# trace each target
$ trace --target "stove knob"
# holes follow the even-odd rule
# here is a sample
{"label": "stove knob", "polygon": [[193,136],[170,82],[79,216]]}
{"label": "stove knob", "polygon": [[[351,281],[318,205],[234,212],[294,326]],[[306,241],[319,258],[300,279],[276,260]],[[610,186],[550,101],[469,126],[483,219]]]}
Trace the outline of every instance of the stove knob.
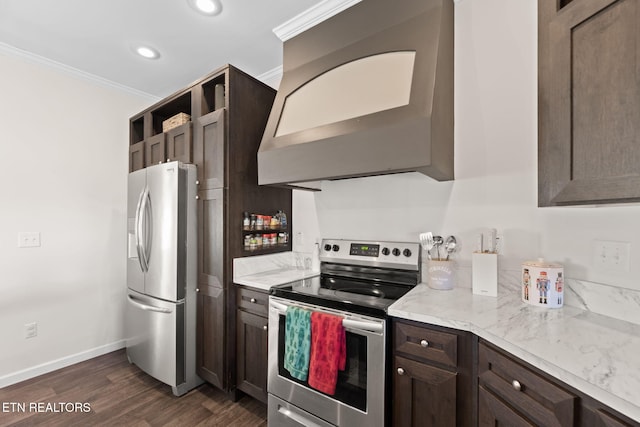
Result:
{"label": "stove knob", "polygon": [[331,245],[329,244],[325,244],[324,246],[324,250],[327,251],[331,251]]}
{"label": "stove knob", "polygon": [[385,247],[382,250],[382,254],[386,256],[389,255],[390,251],[389,248]]}
{"label": "stove knob", "polygon": [[336,252],[340,250],[340,249],[339,245],[334,244],[332,248],[334,252],[335,251]]}
{"label": "stove knob", "polygon": [[410,257],[412,254],[411,250],[407,248],[403,250],[403,255],[406,257]]}
{"label": "stove knob", "polygon": [[399,256],[401,252],[400,251],[398,248],[394,248],[392,252],[394,256]]}

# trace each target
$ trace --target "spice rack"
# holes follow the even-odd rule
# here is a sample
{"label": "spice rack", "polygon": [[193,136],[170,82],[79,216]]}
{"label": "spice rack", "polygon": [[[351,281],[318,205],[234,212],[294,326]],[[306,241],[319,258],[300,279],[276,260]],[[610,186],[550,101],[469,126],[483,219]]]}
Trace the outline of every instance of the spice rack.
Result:
{"label": "spice rack", "polygon": [[258,251],[267,252],[271,249],[276,249],[288,246],[289,242],[289,237],[287,217],[285,213],[280,210],[274,215],[250,214],[245,211],[243,221],[243,246],[245,252],[254,252]]}

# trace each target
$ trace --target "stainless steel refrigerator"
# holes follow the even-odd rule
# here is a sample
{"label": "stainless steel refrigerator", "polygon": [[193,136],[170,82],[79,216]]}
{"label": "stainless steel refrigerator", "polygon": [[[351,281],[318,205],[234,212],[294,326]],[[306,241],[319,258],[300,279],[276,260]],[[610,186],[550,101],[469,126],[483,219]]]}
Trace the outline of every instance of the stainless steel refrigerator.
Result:
{"label": "stainless steel refrigerator", "polygon": [[196,290],[197,260],[196,167],[178,162],[170,162],[149,167],[130,173],[128,183],[128,248],[127,271],[126,348],[128,360],[150,375],[171,386],[174,394],[180,396],[203,382],[195,373]]}

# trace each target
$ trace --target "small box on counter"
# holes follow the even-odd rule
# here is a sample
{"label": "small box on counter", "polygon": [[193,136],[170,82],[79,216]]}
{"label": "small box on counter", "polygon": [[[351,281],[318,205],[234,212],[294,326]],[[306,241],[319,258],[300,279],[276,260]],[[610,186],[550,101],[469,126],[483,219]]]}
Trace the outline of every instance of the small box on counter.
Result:
{"label": "small box on counter", "polygon": [[498,267],[498,253],[482,252],[474,252],[472,255],[472,290],[474,294],[497,297]]}
{"label": "small box on counter", "polygon": [[169,130],[181,125],[190,121],[190,115],[185,113],[179,113],[162,122],[163,132],[167,132]]}

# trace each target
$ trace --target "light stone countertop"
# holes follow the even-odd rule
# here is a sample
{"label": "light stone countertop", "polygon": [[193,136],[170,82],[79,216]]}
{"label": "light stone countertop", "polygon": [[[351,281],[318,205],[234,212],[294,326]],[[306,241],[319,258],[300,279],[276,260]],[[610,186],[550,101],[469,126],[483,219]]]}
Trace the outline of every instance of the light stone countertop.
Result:
{"label": "light stone countertop", "polygon": [[268,290],[274,286],[320,275],[319,273],[308,270],[300,270],[293,268],[288,268],[284,267],[279,269],[261,272],[255,274],[238,277],[234,279],[234,283],[264,290]]}
{"label": "light stone countertop", "polygon": [[233,279],[234,283],[268,291],[271,287],[282,284],[311,277],[318,276],[320,272],[314,272],[309,269],[299,268],[296,266],[304,263],[300,262],[309,254],[302,253],[285,252],[281,253],[240,258],[235,258],[233,262]]}
{"label": "light stone countertop", "polygon": [[471,332],[635,420],[640,421],[640,325],[609,317],[579,308],[567,306],[557,309],[548,309],[527,305],[521,301],[518,286],[499,286],[498,298],[474,295],[470,288],[456,288],[448,291],[434,290],[421,283],[390,307],[387,313],[392,316]]}

